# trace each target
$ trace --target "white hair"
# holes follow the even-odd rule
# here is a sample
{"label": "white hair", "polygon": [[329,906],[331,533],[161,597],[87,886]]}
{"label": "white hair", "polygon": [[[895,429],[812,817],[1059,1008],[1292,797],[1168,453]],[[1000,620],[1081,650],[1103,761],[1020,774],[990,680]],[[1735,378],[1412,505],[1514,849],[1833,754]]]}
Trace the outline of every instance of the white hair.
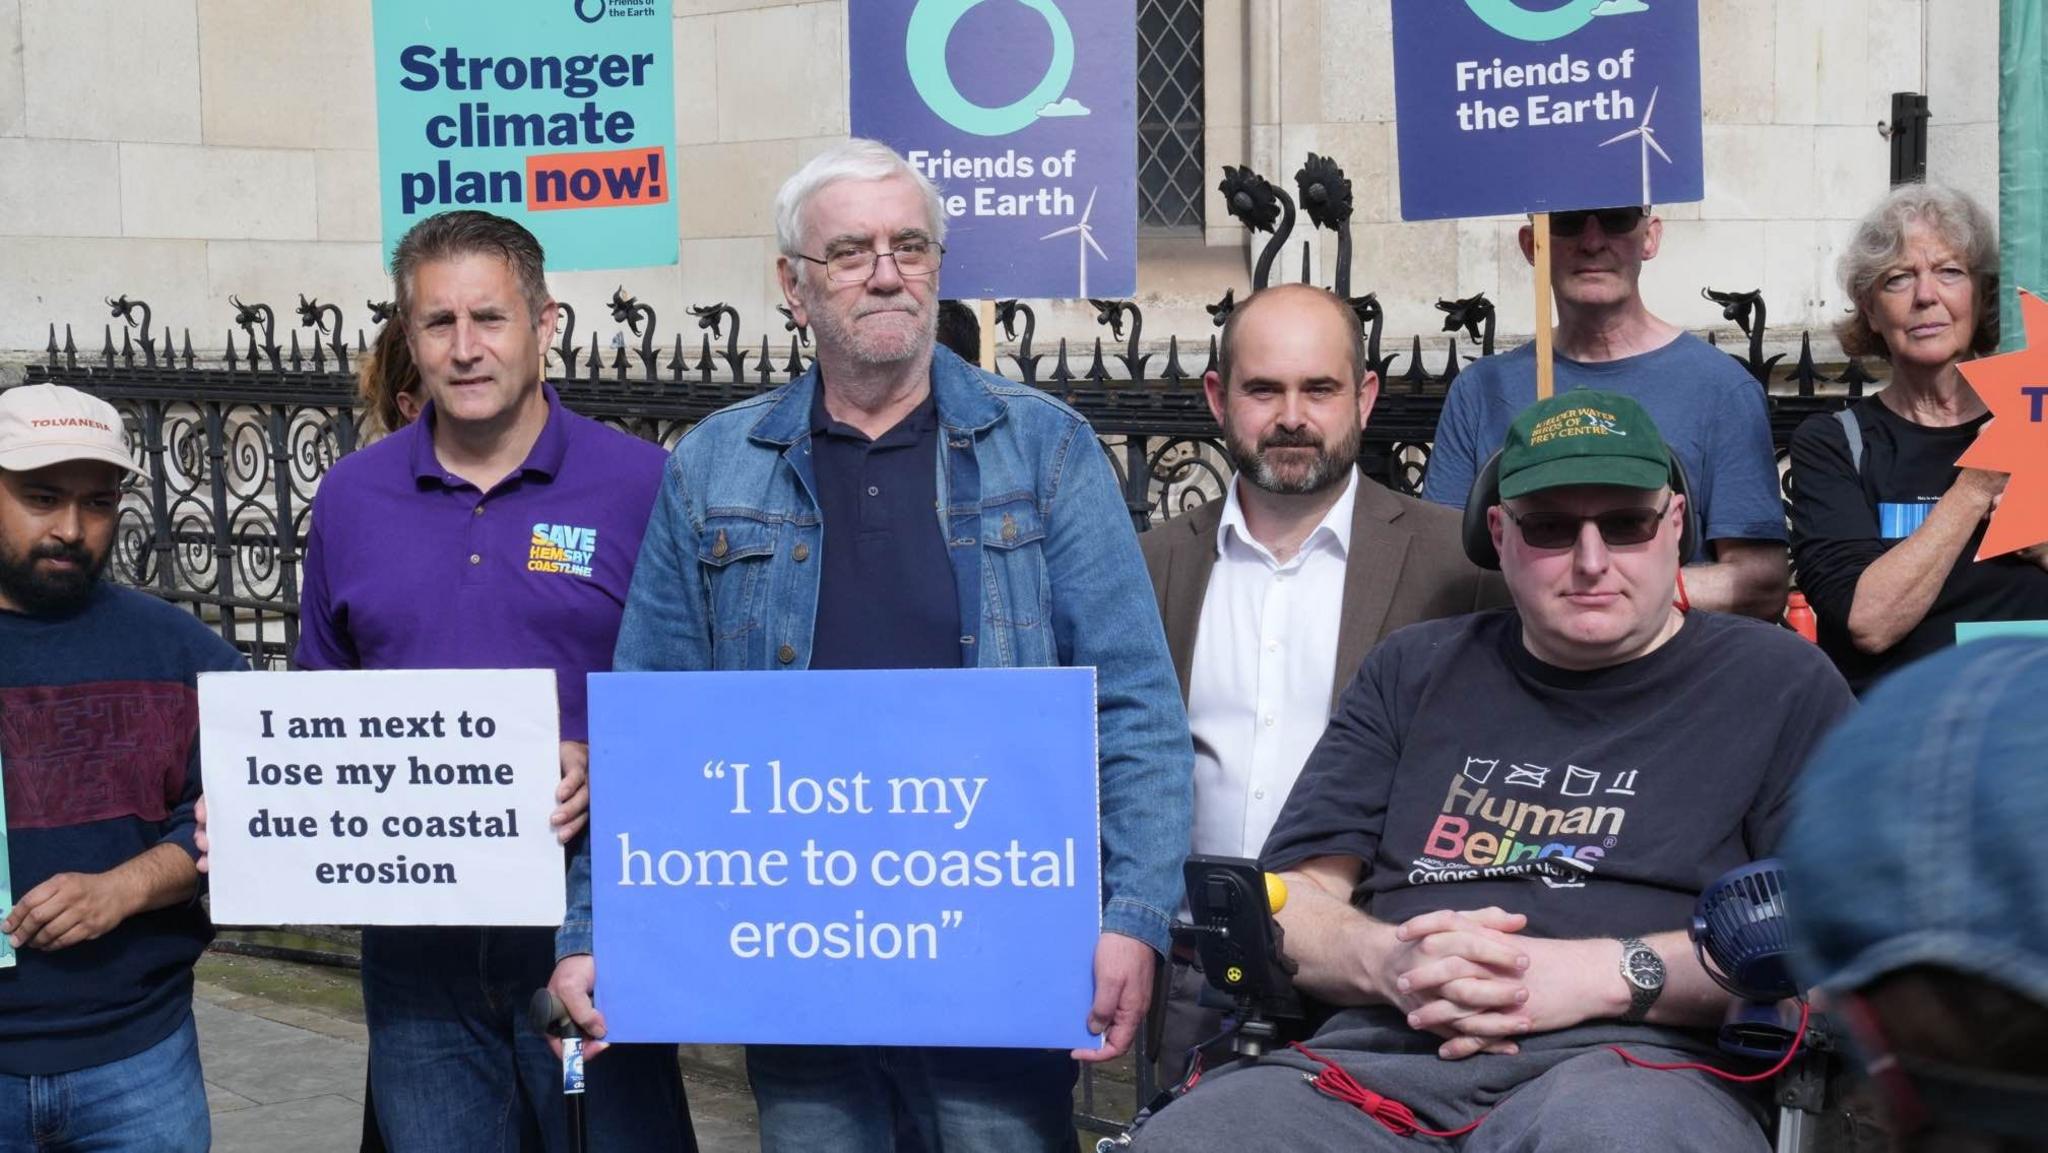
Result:
{"label": "white hair", "polygon": [[854,138],[832,145],[804,165],[781,186],[775,201],[776,237],[781,254],[794,257],[801,251],[803,214],[811,198],[826,187],[847,180],[876,181],[901,176],[913,181],[926,203],[931,238],[943,244],[948,223],[939,192],[929,179],[885,144],[870,139]]}

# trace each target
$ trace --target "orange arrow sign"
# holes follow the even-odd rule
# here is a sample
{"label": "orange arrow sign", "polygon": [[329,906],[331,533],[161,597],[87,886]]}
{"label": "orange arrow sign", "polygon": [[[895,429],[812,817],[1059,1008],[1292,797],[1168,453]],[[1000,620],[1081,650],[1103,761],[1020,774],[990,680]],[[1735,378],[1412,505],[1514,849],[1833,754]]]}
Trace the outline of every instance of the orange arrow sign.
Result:
{"label": "orange arrow sign", "polygon": [[1976,556],[1979,561],[2048,541],[2048,303],[2024,290],[2018,294],[2027,342],[2022,350],[1962,363],[1959,370],[1993,414],[1972,444],[1958,460],[1958,466],[2011,474]]}

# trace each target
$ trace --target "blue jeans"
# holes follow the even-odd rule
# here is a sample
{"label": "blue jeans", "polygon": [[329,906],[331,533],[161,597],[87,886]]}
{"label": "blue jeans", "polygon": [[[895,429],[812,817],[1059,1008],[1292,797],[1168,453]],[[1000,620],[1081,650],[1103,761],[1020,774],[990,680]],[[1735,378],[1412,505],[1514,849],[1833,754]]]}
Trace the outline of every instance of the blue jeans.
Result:
{"label": "blue jeans", "polygon": [[1072,1095],[1079,1067],[1065,1052],[1046,1050],[755,1045],[747,1048],[747,1068],[759,1112],[763,1153],[894,1153],[899,1110],[907,1128],[914,1127],[924,1153],[1064,1153],[1078,1148],[1072,1121]]}
{"label": "blue jeans", "polygon": [[[363,930],[363,990],[370,1037],[370,1080],[381,1134],[390,1153],[557,1153],[568,1148],[567,1114],[561,1089],[561,1064],[526,1018],[529,998],[547,983],[554,966],[553,931],[545,929],[383,928]],[[592,1150],[661,1153],[696,1150],[673,1046],[615,1046],[587,1065],[586,1125]]]}
{"label": "blue jeans", "polygon": [[0,1074],[0,1153],[205,1153],[212,1139],[194,1022],[189,1015],[178,1029],[148,1049],[123,1059],[60,1074],[23,1076]]}

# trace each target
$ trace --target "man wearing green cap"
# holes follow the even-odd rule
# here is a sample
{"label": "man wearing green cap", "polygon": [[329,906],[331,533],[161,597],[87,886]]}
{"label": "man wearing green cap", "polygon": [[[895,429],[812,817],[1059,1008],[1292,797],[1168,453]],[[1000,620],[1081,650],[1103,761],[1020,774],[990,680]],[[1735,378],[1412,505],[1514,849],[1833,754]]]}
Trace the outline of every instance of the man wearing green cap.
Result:
{"label": "man wearing green cap", "polygon": [[[1279,917],[1300,988],[1340,1010],[1299,1050],[1212,1078],[1144,1126],[1139,1150],[1399,1150],[1413,1147],[1386,1124],[1388,1100],[1406,1105],[1423,1129],[1447,1133],[1483,1118],[1464,1149],[1764,1150],[1761,1098],[1706,1076],[1635,1068],[1607,1050],[1614,1043],[1649,1061],[1726,1063],[1712,1041],[1730,999],[1703,972],[1684,933],[1696,895],[1725,872],[1774,851],[1798,766],[1853,699],[1823,654],[1787,631],[1748,619],[1674,605],[1681,547],[1693,536],[1681,477],[1656,426],[1633,399],[1584,389],[1537,403],[1514,419],[1498,461],[1498,488],[1468,510],[1466,548],[1476,563],[1503,570],[1514,607],[1404,628],[1375,649],[1343,696],[1264,848],[1262,867],[1283,874],[1291,895]],[[1335,1067],[1382,1099],[1375,1116],[1334,1094]]]}

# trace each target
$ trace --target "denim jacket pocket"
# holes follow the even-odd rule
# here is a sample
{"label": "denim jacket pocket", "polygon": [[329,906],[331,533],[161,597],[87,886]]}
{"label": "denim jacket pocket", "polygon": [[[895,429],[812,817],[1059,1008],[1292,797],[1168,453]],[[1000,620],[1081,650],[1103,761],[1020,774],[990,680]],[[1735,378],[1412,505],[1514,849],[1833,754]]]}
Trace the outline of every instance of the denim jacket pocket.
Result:
{"label": "denim jacket pocket", "polygon": [[1037,505],[1028,498],[985,504],[981,516],[984,551],[984,611],[991,624],[1018,629],[1034,628],[1044,619],[1049,597],[1043,546],[1045,530]]}
{"label": "denim jacket pocket", "polygon": [[698,560],[706,575],[713,635],[721,642],[736,639],[759,629],[763,595],[776,547],[779,526],[743,517],[715,516],[707,518],[700,533],[697,549]]}

